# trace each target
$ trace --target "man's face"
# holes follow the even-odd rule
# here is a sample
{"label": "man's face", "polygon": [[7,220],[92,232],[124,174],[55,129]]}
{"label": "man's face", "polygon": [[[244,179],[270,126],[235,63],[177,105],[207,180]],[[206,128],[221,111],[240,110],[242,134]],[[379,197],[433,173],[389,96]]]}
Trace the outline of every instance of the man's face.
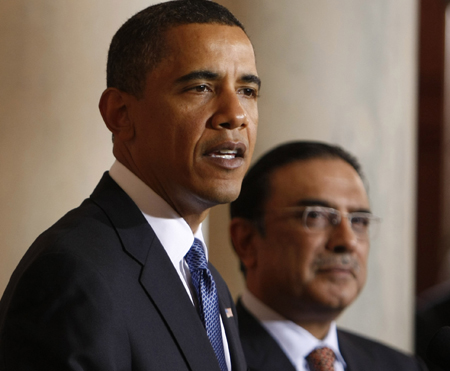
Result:
{"label": "man's face", "polygon": [[368,198],[362,181],[354,169],[347,163],[339,159],[314,159],[294,162],[278,169],[271,175],[269,197],[265,205],[265,233],[257,238],[256,258],[254,268],[248,272],[247,282],[251,291],[264,302],[289,319],[296,321],[312,316],[319,316],[323,313],[339,313],[356,298],[365,283],[367,258],[369,250],[369,242],[356,236],[346,218],[338,225],[326,231],[314,232],[306,230],[299,215],[284,212],[285,208],[296,206],[326,206],[344,213],[369,210]]}
{"label": "man's face", "polygon": [[153,70],[148,74],[143,98],[135,101],[129,111],[135,127],[135,136],[128,146],[138,176],[168,202],[177,211],[183,216],[200,212],[219,203],[226,203],[235,199],[239,193],[242,179],[249,165],[255,144],[258,117],[257,100],[259,88],[253,48],[245,33],[238,27],[209,24],[189,24],[170,29],[166,34],[168,56]]}

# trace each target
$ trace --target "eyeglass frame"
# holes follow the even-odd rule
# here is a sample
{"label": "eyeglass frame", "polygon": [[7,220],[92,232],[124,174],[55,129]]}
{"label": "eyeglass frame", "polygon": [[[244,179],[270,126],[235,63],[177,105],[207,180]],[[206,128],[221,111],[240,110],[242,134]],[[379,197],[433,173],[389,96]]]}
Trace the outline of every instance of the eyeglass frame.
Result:
{"label": "eyeglass frame", "polygon": [[[298,206],[293,206],[274,209],[273,211],[290,211],[292,212],[301,211],[301,215],[302,225],[305,230],[312,233],[316,233],[325,232],[329,229],[339,226],[342,222],[343,217],[347,219],[352,230],[358,239],[365,240],[373,239],[376,236],[377,228],[382,220],[368,211],[342,212],[332,207],[320,206],[306,206],[300,205]],[[328,219],[327,225],[322,228],[313,229],[307,225],[307,216],[310,211],[326,211],[327,213],[335,215],[337,218],[336,222],[332,222],[329,217]],[[366,233],[359,232],[353,228],[352,218],[363,216],[369,220],[369,226]],[[266,210],[266,212],[272,210]]]}

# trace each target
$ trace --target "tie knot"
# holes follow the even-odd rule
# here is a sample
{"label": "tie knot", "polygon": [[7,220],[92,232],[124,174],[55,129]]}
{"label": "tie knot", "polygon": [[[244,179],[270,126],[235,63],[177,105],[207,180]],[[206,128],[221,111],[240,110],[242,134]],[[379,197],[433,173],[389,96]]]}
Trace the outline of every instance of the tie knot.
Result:
{"label": "tie knot", "polygon": [[186,261],[188,264],[190,270],[207,269],[207,262],[202,243],[199,239],[195,238],[193,244],[188,252],[185,257]]}
{"label": "tie knot", "polygon": [[311,371],[334,371],[334,366],[335,356],[334,351],[327,347],[322,347],[324,348],[319,348],[312,351],[306,358],[310,367]]}

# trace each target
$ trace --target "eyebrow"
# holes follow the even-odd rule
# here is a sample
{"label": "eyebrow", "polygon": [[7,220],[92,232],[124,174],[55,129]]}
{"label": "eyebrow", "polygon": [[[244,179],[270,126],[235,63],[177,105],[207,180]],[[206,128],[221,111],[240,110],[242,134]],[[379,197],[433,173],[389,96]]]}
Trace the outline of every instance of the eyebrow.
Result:
{"label": "eyebrow", "polygon": [[[196,80],[216,81],[221,77],[218,73],[206,70],[196,70],[198,71],[193,71],[176,79],[175,83],[184,83]],[[246,83],[253,83],[257,85],[259,90],[261,86],[261,81],[259,77],[255,75],[251,74],[247,74],[242,76],[239,80]]]}
{"label": "eyebrow", "polygon": [[220,74],[205,70],[199,70],[197,71],[193,71],[187,74],[182,76],[175,81],[177,83],[189,82],[195,80],[203,80],[212,81],[217,80],[219,79],[219,75]]}
{"label": "eyebrow", "polygon": [[248,83],[253,83],[257,85],[259,90],[261,87],[261,79],[257,76],[252,74],[248,74],[243,76],[239,79],[243,82]]}
{"label": "eyebrow", "polygon": [[[302,199],[297,202],[296,206],[320,206],[324,207],[335,208],[329,202],[319,199]],[[363,212],[372,214],[371,210],[366,208],[360,208],[362,209],[357,209],[350,212]]]}

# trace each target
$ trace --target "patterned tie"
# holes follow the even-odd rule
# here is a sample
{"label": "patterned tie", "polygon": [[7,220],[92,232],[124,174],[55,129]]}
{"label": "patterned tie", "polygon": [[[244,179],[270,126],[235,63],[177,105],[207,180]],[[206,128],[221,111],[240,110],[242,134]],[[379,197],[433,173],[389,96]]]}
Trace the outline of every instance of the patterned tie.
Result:
{"label": "patterned tie", "polygon": [[228,371],[225,359],[220,320],[219,303],[215,283],[208,267],[201,241],[195,238],[194,242],[188,253],[186,254],[185,258],[190,270],[193,285],[196,291],[198,299],[200,317],[206,330],[208,336],[217,358],[222,371]]}
{"label": "patterned tie", "polygon": [[334,367],[335,355],[333,351],[329,348],[325,347],[316,349],[309,354],[306,358],[311,371],[334,371]]}

